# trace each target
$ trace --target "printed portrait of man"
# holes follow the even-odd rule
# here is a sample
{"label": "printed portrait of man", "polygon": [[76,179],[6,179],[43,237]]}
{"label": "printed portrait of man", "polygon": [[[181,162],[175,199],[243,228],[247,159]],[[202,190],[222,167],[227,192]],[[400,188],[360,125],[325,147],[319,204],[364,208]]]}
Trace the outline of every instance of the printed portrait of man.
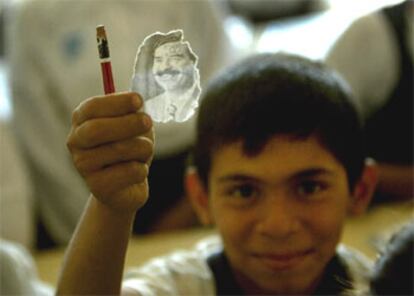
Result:
{"label": "printed portrait of man", "polygon": [[144,107],[146,112],[151,115],[152,119],[157,122],[167,122],[172,120],[178,122],[183,122],[190,118],[195,112],[195,110],[198,106],[198,99],[201,92],[199,74],[197,67],[198,58],[192,50],[188,42],[183,42],[183,33],[180,29],[166,34],[157,33],[147,37],[139,48],[136,60],[134,77],[132,90],[141,94],[145,100]]}

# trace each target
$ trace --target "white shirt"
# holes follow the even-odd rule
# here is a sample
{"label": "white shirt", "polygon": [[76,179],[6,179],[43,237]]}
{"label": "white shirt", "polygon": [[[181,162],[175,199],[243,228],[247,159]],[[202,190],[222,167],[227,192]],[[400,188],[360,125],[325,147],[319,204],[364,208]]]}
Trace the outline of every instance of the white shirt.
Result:
{"label": "white shirt", "polygon": [[[348,81],[355,96],[360,105],[364,119],[379,109],[386,103],[398,80],[400,67],[399,62],[399,51],[394,31],[385,15],[380,11],[376,11],[360,18],[353,22],[345,32],[337,41],[329,52],[326,59],[326,63],[340,73]],[[414,58],[414,33],[413,29],[414,17],[412,11],[408,11],[406,16],[409,29],[407,33],[410,46],[411,58]]]}
{"label": "white shirt", "polygon": [[11,133],[10,127],[6,122],[0,121],[0,201],[0,237],[12,241],[19,243],[30,249],[34,247],[35,229],[35,221],[33,211],[33,188],[29,176],[26,163],[25,163],[20,150],[13,133]]}
{"label": "white shirt", "polygon": [[[193,249],[176,251],[165,256],[153,259],[141,267],[133,269],[126,273],[122,288],[128,289],[128,291],[136,291],[136,295],[146,296],[163,295],[215,295],[216,287],[213,274],[207,263],[207,258],[213,254],[222,250],[222,243],[219,237],[215,235],[199,241]],[[372,266],[372,262],[360,253],[343,245],[339,245],[337,249],[338,256],[344,259],[355,288],[361,289],[366,286],[367,277]]]}

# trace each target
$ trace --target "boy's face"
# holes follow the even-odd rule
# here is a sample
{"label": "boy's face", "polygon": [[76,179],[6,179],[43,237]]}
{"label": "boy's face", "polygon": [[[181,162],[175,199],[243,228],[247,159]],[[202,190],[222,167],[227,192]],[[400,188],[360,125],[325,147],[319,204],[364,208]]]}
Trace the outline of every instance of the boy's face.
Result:
{"label": "boy's face", "polygon": [[320,144],[315,136],[304,140],[295,140],[285,136],[277,136],[269,141],[261,153],[253,157],[243,155],[241,143],[230,144],[219,149],[213,156],[209,179],[208,216],[216,225],[222,237],[227,255],[238,281],[247,292],[255,293],[266,292],[286,294],[299,294],[311,292],[323,273],[325,266],[334,254],[348,210],[352,207],[352,198],[348,187],[346,171],[330,152]]}

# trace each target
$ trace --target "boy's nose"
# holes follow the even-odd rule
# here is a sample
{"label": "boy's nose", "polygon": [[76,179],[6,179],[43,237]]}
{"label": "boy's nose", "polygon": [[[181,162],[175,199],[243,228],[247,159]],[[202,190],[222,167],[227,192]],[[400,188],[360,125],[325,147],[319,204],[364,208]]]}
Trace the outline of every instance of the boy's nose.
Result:
{"label": "boy's nose", "polygon": [[288,201],[288,198],[284,197],[276,196],[271,197],[267,199],[269,200],[260,208],[257,226],[257,231],[262,235],[270,238],[277,239],[282,239],[287,238],[298,230],[300,223],[299,219],[294,207],[293,203]]}

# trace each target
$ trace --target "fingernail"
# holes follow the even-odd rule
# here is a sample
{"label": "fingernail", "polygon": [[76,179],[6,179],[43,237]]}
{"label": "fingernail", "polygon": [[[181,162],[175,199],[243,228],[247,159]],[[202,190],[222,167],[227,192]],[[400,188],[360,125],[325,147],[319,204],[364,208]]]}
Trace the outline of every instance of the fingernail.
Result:
{"label": "fingernail", "polygon": [[142,120],[145,127],[150,128],[152,125],[152,121],[150,117],[148,115],[144,114]]}
{"label": "fingernail", "polygon": [[136,107],[138,110],[142,105],[140,96],[136,93],[134,93],[132,102],[135,108]]}

